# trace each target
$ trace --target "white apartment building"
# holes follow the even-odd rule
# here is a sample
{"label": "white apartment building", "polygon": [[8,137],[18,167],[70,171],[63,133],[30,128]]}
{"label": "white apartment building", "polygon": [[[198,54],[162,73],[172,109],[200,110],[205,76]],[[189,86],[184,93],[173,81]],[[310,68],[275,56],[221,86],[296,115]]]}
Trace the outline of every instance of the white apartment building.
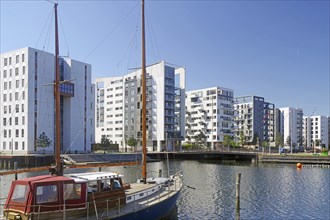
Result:
{"label": "white apartment building", "polygon": [[221,87],[212,87],[199,90],[195,90],[186,92],[186,135],[185,142],[196,142],[196,136],[202,133],[202,135],[206,137],[205,144],[207,148],[214,149],[222,144],[224,135],[228,135],[233,136],[233,116],[234,112],[233,103],[234,90]]}
{"label": "white apartment building", "polygon": [[285,144],[286,148],[291,149],[290,147],[292,146],[292,149],[297,149],[303,145],[303,110],[299,108],[285,107],[283,108],[279,108],[281,112],[281,133],[283,136],[284,146]]}
{"label": "white apartment building", "polygon": [[[53,54],[28,47],[1,54],[0,79],[0,123],[0,151],[9,154],[22,154],[43,152],[43,149],[37,148],[35,144],[40,135],[43,133],[52,141],[52,145],[44,150],[48,153],[54,152],[55,140],[55,129],[54,125],[55,117],[54,104],[55,58]],[[94,136],[94,89],[91,83],[91,65],[67,58],[60,58],[60,72],[61,80],[67,80],[60,85],[61,97],[61,152],[90,151]]]}
{"label": "white apartment building", "polygon": [[259,146],[264,141],[268,142],[273,146],[275,142],[275,105],[271,103],[265,101],[263,97],[255,96],[242,96],[234,98],[235,119],[235,125],[234,132],[236,141],[238,141],[243,137],[246,144],[254,145],[258,144],[259,139]]}
{"label": "white apartment building", "polygon": [[[180,144],[184,137],[184,128],[185,124],[184,117],[185,71],[184,67],[174,67],[162,61],[146,67],[147,111],[147,147],[148,151],[179,150]],[[127,145],[127,140],[132,137],[138,140],[137,150],[141,150],[142,128],[142,114],[141,68],[136,70],[126,75],[118,77],[98,78],[95,80],[96,88],[96,108],[95,115],[96,121],[95,134],[96,142],[100,143],[102,136],[106,136],[111,142],[119,144],[119,151],[131,151],[131,147]]]}
{"label": "white apartment building", "polygon": [[304,144],[303,142],[304,147],[308,149],[312,149],[315,147],[322,147],[329,148],[329,126],[328,117],[324,116],[309,116],[311,117],[304,116],[303,119],[303,136]]}

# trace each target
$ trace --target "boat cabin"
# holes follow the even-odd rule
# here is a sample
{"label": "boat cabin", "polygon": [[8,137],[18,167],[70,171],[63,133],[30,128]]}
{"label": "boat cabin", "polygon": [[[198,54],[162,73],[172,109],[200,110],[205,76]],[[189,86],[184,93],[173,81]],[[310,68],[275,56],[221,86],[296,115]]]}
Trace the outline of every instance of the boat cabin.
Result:
{"label": "boat cabin", "polygon": [[107,172],[93,172],[89,173],[71,174],[68,177],[60,176],[45,175],[27,178],[19,180],[13,181],[4,207],[4,216],[8,219],[63,219],[63,216],[72,217],[86,216],[89,213],[97,212],[100,209],[106,208],[110,209],[117,206],[126,204],[125,190],[130,187],[128,184],[124,185],[122,181],[123,176],[117,173]]}

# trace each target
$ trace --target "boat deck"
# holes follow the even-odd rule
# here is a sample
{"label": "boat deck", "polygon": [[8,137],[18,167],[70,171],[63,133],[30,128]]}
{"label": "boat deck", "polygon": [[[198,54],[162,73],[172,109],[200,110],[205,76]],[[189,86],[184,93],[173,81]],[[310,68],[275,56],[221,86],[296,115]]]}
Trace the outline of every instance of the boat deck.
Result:
{"label": "boat deck", "polygon": [[[130,202],[124,205],[121,205],[115,208],[109,209],[98,210],[96,215],[96,219],[115,219],[135,212],[150,207],[159,203],[169,198],[180,191],[182,186],[182,182],[179,177],[170,187],[164,187],[158,191],[138,200]],[[147,184],[133,183],[131,185],[131,189],[127,189],[126,192],[127,197],[137,195],[141,193],[158,186],[155,184]]]}

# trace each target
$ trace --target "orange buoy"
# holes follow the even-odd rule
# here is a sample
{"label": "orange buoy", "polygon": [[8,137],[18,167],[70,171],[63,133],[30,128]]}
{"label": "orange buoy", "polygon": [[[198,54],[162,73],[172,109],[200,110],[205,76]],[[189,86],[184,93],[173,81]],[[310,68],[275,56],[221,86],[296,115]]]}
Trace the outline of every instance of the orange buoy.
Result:
{"label": "orange buoy", "polygon": [[302,168],[302,164],[301,163],[297,163],[297,165],[296,165],[298,169],[301,169]]}

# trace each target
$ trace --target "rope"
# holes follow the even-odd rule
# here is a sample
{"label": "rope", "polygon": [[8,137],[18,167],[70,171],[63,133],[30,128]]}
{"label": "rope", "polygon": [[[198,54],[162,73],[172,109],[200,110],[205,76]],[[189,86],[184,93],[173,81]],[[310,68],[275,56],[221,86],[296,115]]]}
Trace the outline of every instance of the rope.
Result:
{"label": "rope", "polygon": [[96,49],[100,47],[110,36],[120,25],[125,19],[126,21],[126,19],[134,10],[139,5],[139,1],[128,13],[129,14],[126,14],[124,18],[117,23],[113,29],[109,31],[103,39],[96,45],[94,49],[92,49],[92,51],[85,57],[84,62],[88,59],[90,55],[94,53]]}

